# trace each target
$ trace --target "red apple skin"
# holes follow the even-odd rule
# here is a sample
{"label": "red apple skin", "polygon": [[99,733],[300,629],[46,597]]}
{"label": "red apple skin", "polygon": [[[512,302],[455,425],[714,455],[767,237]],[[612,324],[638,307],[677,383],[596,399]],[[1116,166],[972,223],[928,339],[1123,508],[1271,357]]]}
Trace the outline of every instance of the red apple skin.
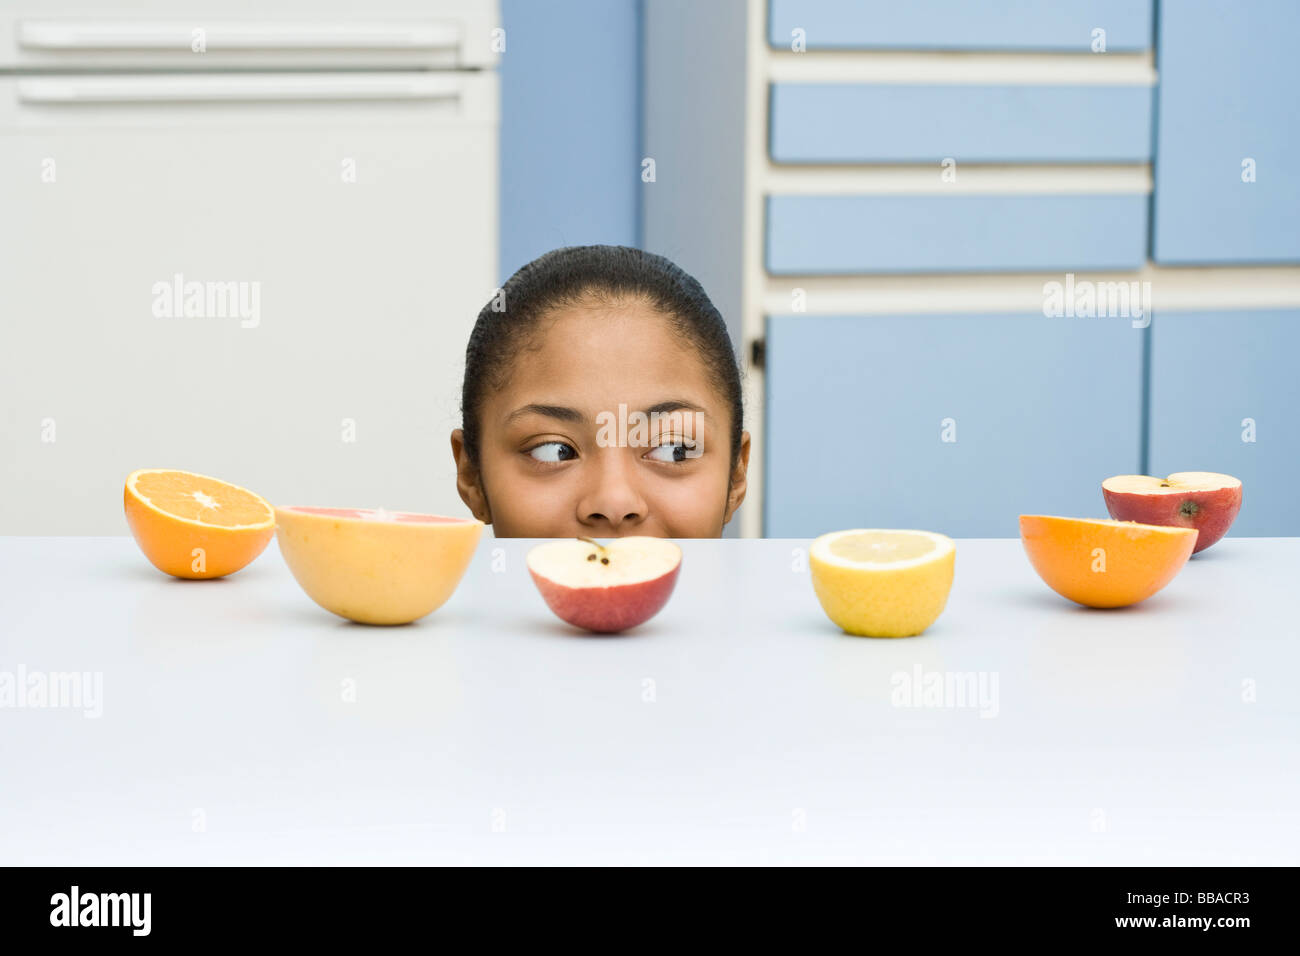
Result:
{"label": "red apple skin", "polygon": [[681,567],[680,563],[670,571],[655,579],[610,587],[570,588],[543,577],[530,568],[530,574],[547,604],[558,617],[575,626],[599,633],[615,633],[643,623],[661,610],[673,592]]}
{"label": "red apple skin", "polygon": [[1103,487],[1103,493],[1110,516],[1118,520],[1130,520],[1148,524],[1199,529],[1193,554],[1205,550],[1223,537],[1237,517],[1242,503],[1242,485],[1206,491],[1191,491],[1176,495],[1153,495],[1113,492]]}

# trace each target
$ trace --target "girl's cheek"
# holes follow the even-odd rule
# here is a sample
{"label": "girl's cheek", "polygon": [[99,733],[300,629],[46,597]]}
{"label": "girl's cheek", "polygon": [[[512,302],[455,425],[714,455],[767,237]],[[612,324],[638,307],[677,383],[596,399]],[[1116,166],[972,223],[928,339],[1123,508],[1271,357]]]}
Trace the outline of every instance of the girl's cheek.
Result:
{"label": "girl's cheek", "polygon": [[724,509],[728,473],[716,467],[702,467],[687,474],[659,478],[654,484],[657,492],[656,496],[668,510],[682,514],[706,514],[714,510],[715,505]]}

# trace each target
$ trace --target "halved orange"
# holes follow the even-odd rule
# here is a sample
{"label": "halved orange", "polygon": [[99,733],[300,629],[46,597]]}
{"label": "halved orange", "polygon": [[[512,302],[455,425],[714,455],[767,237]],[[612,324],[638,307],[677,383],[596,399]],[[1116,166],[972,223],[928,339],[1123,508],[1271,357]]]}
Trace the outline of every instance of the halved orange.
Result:
{"label": "halved orange", "polygon": [[1147,599],[1170,582],[1191,556],[1198,534],[1198,530],[1107,519],[1072,518],[1042,515],[1020,515],[1021,539],[1031,564],[1043,580],[1059,594],[1082,605],[1100,608],[1127,606]]}
{"label": "halved orange", "polygon": [[255,493],[215,478],[184,471],[163,469],[139,469],[128,476],[124,491],[124,506],[127,521],[135,540],[151,563],[166,573],[182,578],[197,579],[213,578],[235,573],[256,558],[265,548],[275,533],[275,514],[270,504]]}

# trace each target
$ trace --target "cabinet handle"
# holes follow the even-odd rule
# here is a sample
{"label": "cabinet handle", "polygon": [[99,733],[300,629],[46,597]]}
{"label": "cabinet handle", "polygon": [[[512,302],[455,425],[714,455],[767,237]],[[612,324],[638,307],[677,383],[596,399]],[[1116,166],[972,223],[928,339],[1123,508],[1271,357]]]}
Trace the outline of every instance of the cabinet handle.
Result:
{"label": "cabinet handle", "polygon": [[408,100],[459,100],[462,93],[461,81],[458,77],[432,74],[328,75],[194,75],[99,77],[27,77],[16,83],[19,101],[36,104],[281,101]]}
{"label": "cabinet handle", "polygon": [[266,22],[218,21],[209,23],[196,19],[192,21],[24,21],[18,24],[18,43],[24,48],[49,51],[122,50],[191,51],[196,30],[202,29],[208,51],[235,50],[426,50],[456,48],[461,42],[460,25],[455,21],[396,22]]}

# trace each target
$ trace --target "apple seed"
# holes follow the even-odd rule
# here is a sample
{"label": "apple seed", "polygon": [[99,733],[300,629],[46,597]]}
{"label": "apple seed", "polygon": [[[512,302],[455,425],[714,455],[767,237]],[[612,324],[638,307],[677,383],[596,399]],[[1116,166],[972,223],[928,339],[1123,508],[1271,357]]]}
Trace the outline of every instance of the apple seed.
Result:
{"label": "apple seed", "polygon": [[[606,565],[610,564],[608,556],[603,556],[606,550],[605,547],[589,537],[578,536],[578,540],[588,542],[598,549],[602,556],[600,558],[602,564]],[[588,562],[597,559],[597,553],[592,553],[587,558]]]}

